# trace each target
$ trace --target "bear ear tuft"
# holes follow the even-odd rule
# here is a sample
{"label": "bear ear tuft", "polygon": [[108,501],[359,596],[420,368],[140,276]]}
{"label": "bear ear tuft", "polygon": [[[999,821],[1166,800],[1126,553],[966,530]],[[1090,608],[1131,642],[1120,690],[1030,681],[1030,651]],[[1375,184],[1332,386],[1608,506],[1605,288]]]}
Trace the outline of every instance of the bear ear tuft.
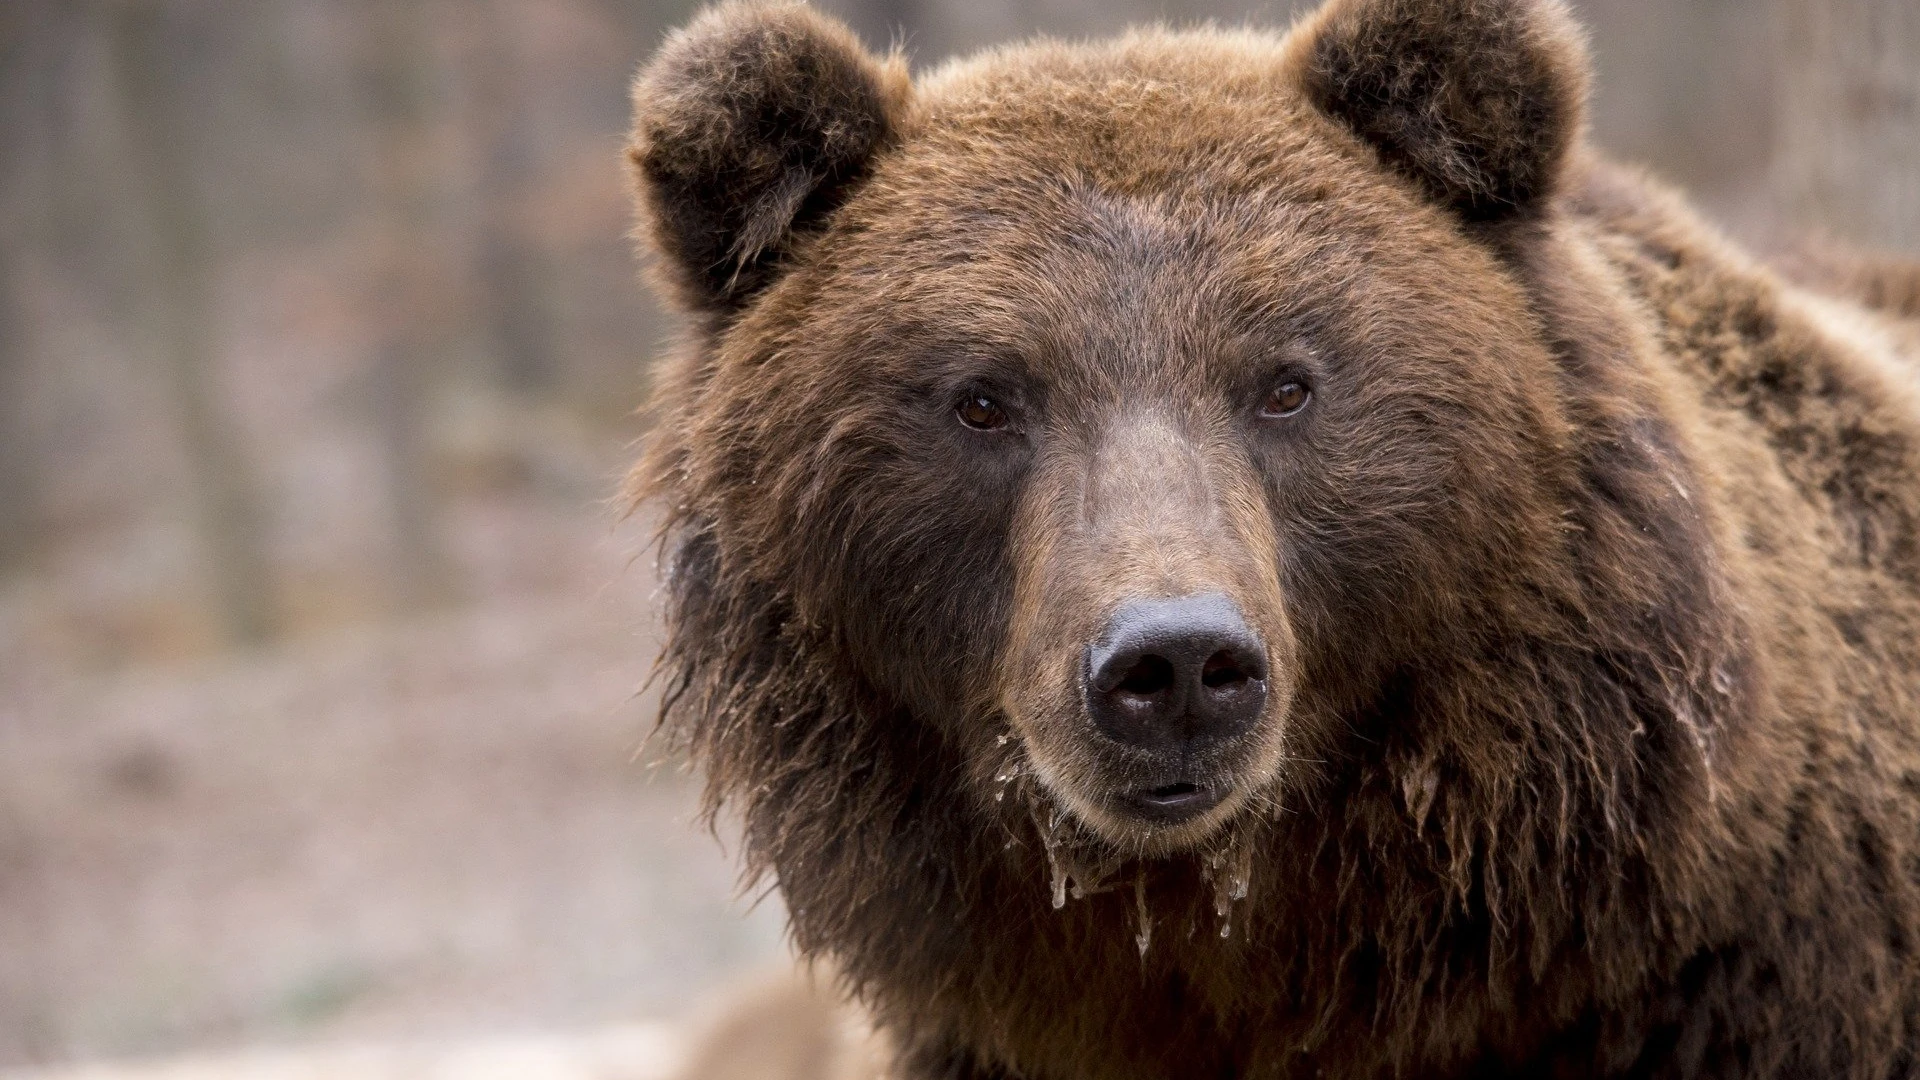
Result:
{"label": "bear ear tuft", "polygon": [[1589,65],[1583,36],[1561,0],[1332,0],[1298,30],[1297,69],[1309,99],[1375,147],[1388,163],[1417,179],[1433,197],[1473,222],[1503,220],[1552,194],[1583,125]]}
{"label": "bear ear tuft", "polygon": [[723,312],[736,307],[769,280],[795,234],[831,211],[865,172],[873,155],[892,138],[911,89],[905,65],[897,56],[883,61],[867,51],[847,27],[798,3],[731,2],[710,9],[670,37],[633,84],[634,122],[629,148],[644,233],[665,259],[686,303],[697,309]]}

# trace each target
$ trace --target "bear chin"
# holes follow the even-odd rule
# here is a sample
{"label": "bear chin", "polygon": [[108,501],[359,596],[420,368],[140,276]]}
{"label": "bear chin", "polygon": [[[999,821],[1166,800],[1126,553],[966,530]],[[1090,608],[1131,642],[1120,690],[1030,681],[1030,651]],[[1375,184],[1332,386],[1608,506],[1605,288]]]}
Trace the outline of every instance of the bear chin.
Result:
{"label": "bear chin", "polygon": [[[1159,783],[1109,782],[1078,776],[1070,779],[1049,765],[1045,756],[1028,753],[1029,770],[1034,786],[1022,791],[1037,822],[1044,816],[1067,816],[1084,828],[1083,839],[1134,857],[1163,858],[1194,851],[1215,843],[1247,815],[1278,805],[1276,767],[1252,775],[1215,772],[1208,774],[1179,773],[1180,779],[1152,778]],[[1004,802],[1005,784],[996,782],[992,795]]]}
{"label": "bear chin", "polygon": [[1166,812],[1152,805],[1140,806],[1140,797],[1120,792],[1099,800],[1084,798],[1071,788],[1063,790],[1048,783],[1043,771],[1040,781],[1048,786],[1050,796],[1092,833],[1114,849],[1148,857],[1166,857],[1193,850],[1220,835],[1256,800],[1256,796],[1242,788],[1233,788],[1206,800],[1206,805],[1194,812]]}

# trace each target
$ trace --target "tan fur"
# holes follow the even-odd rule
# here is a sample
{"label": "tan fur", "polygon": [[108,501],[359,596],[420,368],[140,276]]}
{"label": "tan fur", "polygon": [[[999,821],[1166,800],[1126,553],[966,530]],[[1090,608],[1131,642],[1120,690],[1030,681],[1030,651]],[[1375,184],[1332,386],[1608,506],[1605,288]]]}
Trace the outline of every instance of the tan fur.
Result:
{"label": "tan fur", "polygon": [[1849,300],[1897,319],[1920,320],[1920,264],[1910,259],[1883,253],[1858,251],[1839,246],[1831,241],[1802,242],[1781,261],[1783,270],[1792,278],[1811,287]]}
{"label": "tan fur", "polygon": [[712,1015],[696,1021],[691,1055],[675,1074],[683,1080],[884,1080],[892,1055],[858,1011],[846,1007],[827,980],[797,969],[735,987],[720,998]]}
{"label": "tan fur", "polygon": [[[803,953],[832,957],[899,1046],[908,1077],[1429,1076],[1907,1076],[1920,1027],[1920,407],[1894,322],[1795,288],[1700,223],[1677,197],[1580,144],[1586,61],[1562,6],[1549,0],[1337,0],[1292,33],[1144,31],[1102,44],[1027,43],[949,65],[908,88],[829,20],[796,7],[723,6],[666,49],[637,84],[635,156],[646,235],[700,326],[655,384],[655,427],[633,493],[664,508],[670,567],[667,720],[745,819],[749,866],[781,887]],[[1145,826],[1114,797],[1160,766],[1092,730],[1078,682],[1088,640],[1130,598],[1228,594],[1263,640],[1275,671],[1259,725],[1184,764],[1231,793],[1214,811],[1169,830]],[[1310,408],[1283,422],[1255,415],[1268,389],[1287,378],[1312,384]],[[984,432],[958,423],[954,404],[985,393],[1010,421]]]}

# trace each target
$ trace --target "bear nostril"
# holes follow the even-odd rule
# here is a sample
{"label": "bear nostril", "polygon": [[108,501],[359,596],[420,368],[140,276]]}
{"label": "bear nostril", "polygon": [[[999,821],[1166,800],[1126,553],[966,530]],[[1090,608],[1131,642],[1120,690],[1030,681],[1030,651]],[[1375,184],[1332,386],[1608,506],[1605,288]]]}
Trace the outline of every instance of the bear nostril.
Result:
{"label": "bear nostril", "polygon": [[1165,692],[1173,687],[1177,675],[1172,662],[1162,656],[1148,655],[1142,657],[1127,670],[1115,688],[1117,691],[1140,697],[1146,697]]}
{"label": "bear nostril", "polygon": [[1203,665],[1201,676],[1201,684],[1210,689],[1218,689],[1234,684],[1244,682],[1252,678],[1228,652],[1221,650],[1213,654]]}

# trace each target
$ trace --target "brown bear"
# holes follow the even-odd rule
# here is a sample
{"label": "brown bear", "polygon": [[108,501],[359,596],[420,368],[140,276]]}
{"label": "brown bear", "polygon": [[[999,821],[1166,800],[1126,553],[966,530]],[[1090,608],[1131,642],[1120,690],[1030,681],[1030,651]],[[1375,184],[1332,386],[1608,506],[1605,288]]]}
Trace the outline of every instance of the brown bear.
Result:
{"label": "brown bear", "polygon": [[989,52],[918,77],[804,6],[728,4],[672,37],[638,79],[631,153],[644,241],[692,327],[684,349],[656,373],[654,429],[632,491],[660,509],[668,565],[665,721],[707,770],[710,800],[740,813],[750,870],[778,884],[800,952],[832,961],[919,1078],[1627,1076],[1892,1077],[1920,1071],[1920,363],[1895,316],[1801,287],[1734,247],[1648,179],[1604,161],[1582,142],[1587,59],[1559,0],[1335,0],[1288,32],[1143,30],[1103,44],[1037,42]]}

